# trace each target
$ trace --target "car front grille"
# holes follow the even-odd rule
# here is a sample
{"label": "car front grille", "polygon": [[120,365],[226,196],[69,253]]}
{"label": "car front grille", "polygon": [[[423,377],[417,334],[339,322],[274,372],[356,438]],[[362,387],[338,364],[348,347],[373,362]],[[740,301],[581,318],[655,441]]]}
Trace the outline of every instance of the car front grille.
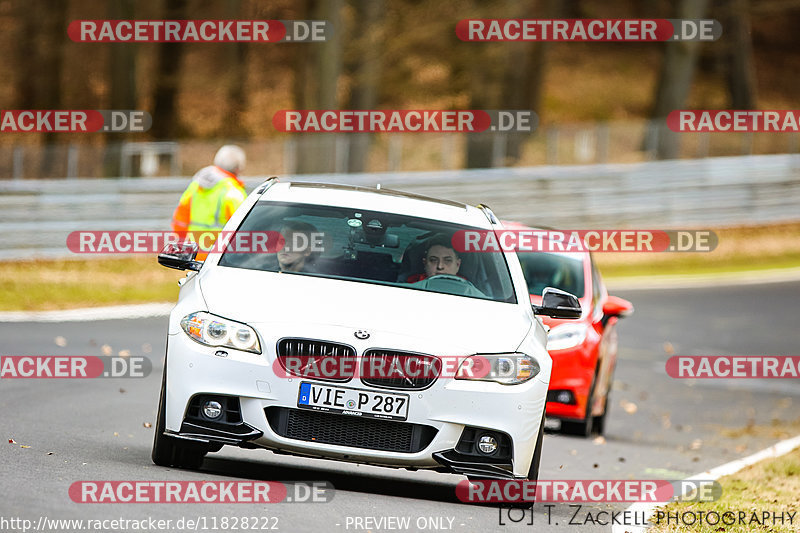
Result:
{"label": "car front grille", "polygon": [[346,358],[355,358],[356,352],[354,348],[348,345],[324,341],[298,338],[284,338],[279,341],[277,347],[278,359],[284,370],[293,375],[303,377],[338,382],[346,382],[352,378],[355,365],[335,364],[337,365],[324,364],[326,358],[335,358],[339,363]]}
{"label": "car front grille", "polygon": [[396,389],[415,390],[424,389],[432,385],[440,374],[442,365],[441,360],[435,356],[414,353],[377,349],[370,349],[363,355],[361,366],[361,380],[366,384],[376,387]]}
{"label": "car front grille", "polygon": [[415,424],[316,412],[308,410],[279,407],[267,407],[265,412],[271,428],[282,437],[299,440],[360,448],[405,453],[416,453],[427,447],[436,435],[437,430],[430,426]]}

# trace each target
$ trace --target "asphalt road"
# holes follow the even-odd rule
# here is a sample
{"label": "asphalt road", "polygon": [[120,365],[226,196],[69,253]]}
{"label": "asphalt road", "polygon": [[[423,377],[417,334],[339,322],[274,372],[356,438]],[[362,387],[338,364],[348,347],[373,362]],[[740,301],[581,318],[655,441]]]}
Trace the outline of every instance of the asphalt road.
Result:
{"label": "asphalt road", "polygon": [[[608,531],[610,527],[580,527],[570,524],[602,509],[620,509],[625,506],[584,506],[573,519],[576,509],[562,503],[548,509],[538,503],[532,517],[491,507],[458,503],[453,490],[461,477],[430,472],[412,472],[277,455],[261,450],[225,449],[208,457],[199,472],[156,467],[149,459],[156,413],[167,318],[79,323],[0,323],[0,355],[101,355],[123,351],[152,358],[154,371],[145,379],[47,380],[0,380],[0,531],[15,531],[9,518],[27,518],[37,524],[39,517],[85,519],[171,519],[190,518],[205,517],[210,528],[212,517],[259,517],[259,524],[281,531],[415,531],[423,529],[445,531]],[[777,440],[769,431],[738,431],[750,424],[763,425],[795,419],[800,401],[798,381],[677,381],[666,376],[663,365],[669,354],[799,355],[800,346],[796,314],[800,282],[688,289],[619,291],[615,293],[634,302],[637,313],[620,325],[620,352],[605,442],[551,434],[545,437],[540,479],[679,479],[759,450]],[[330,503],[222,504],[79,504],[69,500],[68,487],[78,480],[209,480],[249,479],[282,481],[288,484],[328,480],[336,489]],[[393,517],[409,517],[409,528],[376,527],[376,521]],[[396,522],[382,522],[381,526],[397,526]]]}

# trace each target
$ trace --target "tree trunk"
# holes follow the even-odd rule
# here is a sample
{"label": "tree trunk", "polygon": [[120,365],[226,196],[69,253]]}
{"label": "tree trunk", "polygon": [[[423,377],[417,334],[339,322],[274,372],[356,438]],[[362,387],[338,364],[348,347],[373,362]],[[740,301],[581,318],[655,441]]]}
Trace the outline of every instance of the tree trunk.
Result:
{"label": "tree trunk", "polygon": [[[124,110],[137,109],[136,74],[136,57],[139,46],[132,43],[112,43],[107,45],[110,49],[108,69],[110,84],[109,97],[109,109]],[[104,135],[106,148],[104,152],[104,176],[115,177],[120,175],[121,142],[124,134],[108,132]],[[113,20],[126,20],[135,19],[135,4],[133,0],[116,0],[108,5],[108,19]]]}
{"label": "tree trunk", "polygon": [[[491,93],[492,85],[498,83],[491,79],[491,74],[486,72],[485,65],[476,61],[471,65],[470,102],[469,109],[476,110],[489,110],[496,106],[491,100]],[[493,141],[495,133],[488,130],[487,131],[467,134],[466,168],[491,168],[493,161]]]}
{"label": "tree trunk", "polygon": [[[247,108],[247,101],[246,82],[247,76],[248,42],[225,43],[225,58],[226,64],[224,68],[227,91],[227,115],[222,130],[223,135],[234,137],[244,135],[245,131],[242,126],[243,120],[243,115]],[[226,0],[226,19],[244,19],[241,0]]]}
{"label": "tree trunk", "polygon": [[[62,77],[63,59],[62,54],[64,41],[68,39],[65,30],[67,24],[66,19],[67,2],[56,2],[52,4],[47,4],[40,14],[41,26],[37,40],[37,47],[38,55],[36,61],[37,72],[36,77],[36,95],[35,106],[41,109],[57,109],[61,108]],[[57,134],[53,132],[46,132],[43,138],[45,145],[39,173],[41,177],[52,177],[65,171],[56,167],[56,155],[53,149]]]}
{"label": "tree trunk", "polygon": [[[295,88],[295,99],[299,109],[338,109],[337,89],[342,60],[341,53],[342,38],[337,28],[341,28],[343,0],[312,0],[306,5],[311,19],[329,21],[334,29],[329,40],[323,43],[298,44],[294,46],[302,47],[296,69]],[[335,169],[336,147],[336,134],[309,133],[300,135],[298,139],[296,169],[296,173],[307,173],[330,172]]]}
{"label": "tree trunk", "polygon": [[[666,117],[671,111],[682,108],[686,101],[692,82],[696,64],[699,41],[674,41],[666,44],[666,49],[657,86],[653,111],[651,115],[657,131],[656,154],[658,159],[670,159],[679,157],[679,133],[673,132],[666,127]],[[675,18],[690,19],[696,19],[705,17],[708,5],[708,0],[680,0],[676,10]]]}
{"label": "tree trunk", "polygon": [[15,41],[17,43],[16,64],[15,72],[16,76],[16,108],[21,109],[31,109],[37,107],[37,84],[36,51],[39,46],[37,38],[38,20],[36,4],[31,4],[24,0],[18,0],[15,4],[15,18],[21,22]]}
{"label": "tree trunk", "polygon": [[[353,82],[348,109],[374,109],[378,102],[379,81],[381,68],[381,45],[384,32],[381,20],[383,16],[384,0],[355,0],[354,5],[356,14],[354,24],[355,28],[363,28],[366,32],[355,44],[354,62],[350,66]],[[372,134],[366,133],[348,135],[350,139],[347,172],[364,172],[367,167],[367,159],[372,138]]]}
{"label": "tree trunk", "polygon": [[723,0],[720,9],[721,22],[725,32],[727,47],[724,60],[727,85],[730,93],[731,109],[756,109],[756,79],[753,54],[750,19],[750,2],[746,0]]}
{"label": "tree trunk", "polygon": [[[153,125],[151,130],[151,136],[156,139],[172,139],[178,136],[181,132],[177,110],[177,98],[180,79],[181,64],[185,45],[181,43],[160,43],[158,48],[156,70],[153,111]],[[191,18],[186,11],[186,0],[165,0],[164,18],[168,20],[178,20]]]}
{"label": "tree trunk", "polygon": [[[509,103],[503,106],[509,109],[516,109],[533,110],[541,120],[541,102],[547,52],[549,46],[549,42],[507,43],[515,47],[510,52],[509,65],[524,65],[524,68],[509,68],[504,86],[506,93],[504,101]],[[531,4],[523,18],[555,18],[558,7],[555,0],[545,0]],[[508,136],[506,157],[509,163],[518,161],[521,156],[522,144],[533,134],[525,132],[512,132]],[[542,14],[542,3],[545,10]]]}

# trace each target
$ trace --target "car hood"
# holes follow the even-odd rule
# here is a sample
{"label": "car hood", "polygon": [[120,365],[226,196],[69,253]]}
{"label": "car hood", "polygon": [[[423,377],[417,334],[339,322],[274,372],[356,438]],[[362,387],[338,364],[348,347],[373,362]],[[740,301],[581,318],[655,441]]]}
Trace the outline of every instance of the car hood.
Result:
{"label": "car hood", "polygon": [[354,335],[357,330],[366,330],[370,335],[368,346],[410,350],[441,355],[511,352],[517,349],[532,325],[531,315],[518,305],[395,287],[293,274],[268,272],[226,267],[218,267],[204,273],[200,280],[201,291],[211,313],[246,323],[256,328],[262,336],[272,338],[301,337],[344,342],[357,346],[361,344]]}

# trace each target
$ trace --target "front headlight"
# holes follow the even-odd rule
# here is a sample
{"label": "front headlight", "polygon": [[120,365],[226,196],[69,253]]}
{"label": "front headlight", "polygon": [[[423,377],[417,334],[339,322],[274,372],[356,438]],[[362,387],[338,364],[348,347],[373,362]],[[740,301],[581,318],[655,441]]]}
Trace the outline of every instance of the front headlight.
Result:
{"label": "front headlight", "polygon": [[521,353],[510,353],[506,354],[480,354],[468,357],[462,360],[456,373],[455,379],[464,380],[491,381],[506,385],[512,385],[525,382],[538,375],[541,369],[537,361],[531,356]]}
{"label": "front headlight", "polygon": [[217,347],[227,347],[254,353],[261,353],[260,344],[255,331],[250,326],[204,312],[196,312],[188,315],[181,320],[181,327],[188,336],[200,344]]}
{"label": "front headlight", "polygon": [[588,328],[587,324],[573,323],[567,323],[555,327],[551,329],[548,335],[547,350],[560,350],[572,348],[584,342],[587,336]]}

